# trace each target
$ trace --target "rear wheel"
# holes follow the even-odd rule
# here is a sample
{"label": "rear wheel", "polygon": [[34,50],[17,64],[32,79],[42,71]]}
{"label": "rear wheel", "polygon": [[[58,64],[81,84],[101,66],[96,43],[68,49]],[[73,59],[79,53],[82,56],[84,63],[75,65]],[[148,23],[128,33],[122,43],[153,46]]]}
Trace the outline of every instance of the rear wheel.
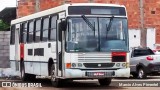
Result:
{"label": "rear wheel", "polygon": [[24,62],[22,61],[20,65],[22,67],[20,69],[21,73],[21,77],[22,81],[31,81],[35,80],[36,76],[37,75],[29,74],[25,73],[25,71]]}
{"label": "rear wheel", "polygon": [[102,79],[98,79],[100,85],[103,86],[109,86],[111,82],[112,79],[110,78],[106,78]]}
{"label": "rear wheel", "polygon": [[138,74],[136,73],[132,73],[133,77],[136,78],[138,77]]}
{"label": "rear wheel", "polygon": [[56,87],[60,87],[61,85],[62,80],[58,78],[56,78],[56,73],[54,64],[52,64],[50,71],[51,69],[50,73],[51,71],[51,80],[52,86]]}
{"label": "rear wheel", "polygon": [[141,69],[138,69],[138,78],[141,79],[145,79],[147,76],[145,70],[143,68],[139,68]]}

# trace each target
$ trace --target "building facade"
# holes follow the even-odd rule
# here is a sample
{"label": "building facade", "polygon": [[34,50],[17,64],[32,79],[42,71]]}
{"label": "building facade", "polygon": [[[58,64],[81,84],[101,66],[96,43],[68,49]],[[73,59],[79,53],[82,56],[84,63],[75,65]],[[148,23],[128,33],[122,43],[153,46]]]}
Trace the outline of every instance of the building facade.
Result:
{"label": "building facade", "polygon": [[103,3],[114,4],[118,4],[125,5],[127,9],[127,11],[129,22],[128,20],[129,29],[141,29],[143,24],[143,28],[155,28],[156,32],[156,44],[160,44],[160,9],[160,0],[19,0],[18,4],[17,13],[17,18],[18,18],[41,11],[54,7],[61,5],[65,3]]}

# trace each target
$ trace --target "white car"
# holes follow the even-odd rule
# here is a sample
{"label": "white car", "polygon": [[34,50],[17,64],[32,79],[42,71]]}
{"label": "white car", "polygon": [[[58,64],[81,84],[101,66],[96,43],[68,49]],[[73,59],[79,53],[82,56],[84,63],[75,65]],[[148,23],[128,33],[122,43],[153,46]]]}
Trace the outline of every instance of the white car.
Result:
{"label": "white car", "polygon": [[131,74],[134,75],[132,76],[140,79],[145,78],[148,76],[146,75],[151,75],[155,74],[155,75],[160,73],[160,55],[155,55],[153,51],[149,48],[145,47],[147,48],[133,48],[131,52],[130,64]]}
{"label": "white car", "polygon": [[157,50],[152,50],[154,53],[160,55],[160,49],[155,49]]}

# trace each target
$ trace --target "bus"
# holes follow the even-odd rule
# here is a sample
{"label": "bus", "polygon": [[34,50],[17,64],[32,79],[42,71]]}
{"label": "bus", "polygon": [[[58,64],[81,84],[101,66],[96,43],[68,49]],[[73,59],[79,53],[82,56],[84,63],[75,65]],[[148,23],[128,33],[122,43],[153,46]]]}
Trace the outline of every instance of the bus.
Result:
{"label": "bus", "polygon": [[70,4],[66,4],[46,10],[33,14],[19,18],[11,21],[11,27],[10,50],[10,56],[11,68],[12,68],[20,72],[22,80],[32,80],[36,78],[36,76],[44,76],[50,78],[53,86],[58,87],[62,85],[65,80],[88,79],[98,79],[99,84],[108,86],[111,82],[113,78],[118,77],[130,77],[129,58],[129,50],[128,27],[128,23],[127,14],[125,6],[121,5],[111,4],[89,3],[72,3]]}

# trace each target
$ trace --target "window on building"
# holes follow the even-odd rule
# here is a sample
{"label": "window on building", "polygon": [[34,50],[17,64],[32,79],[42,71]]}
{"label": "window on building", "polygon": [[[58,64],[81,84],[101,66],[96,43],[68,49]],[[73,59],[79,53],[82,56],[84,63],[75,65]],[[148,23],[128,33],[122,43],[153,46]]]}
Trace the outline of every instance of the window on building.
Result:
{"label": "window on building", "polygon": [[49,23],[49,17],[45,18],[43,20],[43,28],[42,31],[43,29],[42,41],[47,41],[48,39],[48,35]]}
{"label": "window on building", "polygon": [[28,30],[29,28],[28,34],[28,38],[27,36],[28,39],[29,44],[31,42],[33,42],[33,37],[34,25],[34,21],[30,21],[29,23],[29,27]]}
{"label": "window on building", "polygon": [[35,30],[35,42],[39,42],[40,40],[41,27],[41,19],[37,19],[39,20],[36,20],[36,24],[34,25],[36,25]]}
{"label": "window on building", "polygon": [[57,25],[56,27],[57,23],[56,25],[57,16],[53,16],[52,18],[51,16],[51,27],[50,31],[51,29],[50,34],[50,40],[51,40],[55,41],[56,39],[56,31]]}
{"label": "window on building", "polygon": [[11,45],[15,44],[15,25],[13,25],[11,26],[11,30],[10,43]]}

